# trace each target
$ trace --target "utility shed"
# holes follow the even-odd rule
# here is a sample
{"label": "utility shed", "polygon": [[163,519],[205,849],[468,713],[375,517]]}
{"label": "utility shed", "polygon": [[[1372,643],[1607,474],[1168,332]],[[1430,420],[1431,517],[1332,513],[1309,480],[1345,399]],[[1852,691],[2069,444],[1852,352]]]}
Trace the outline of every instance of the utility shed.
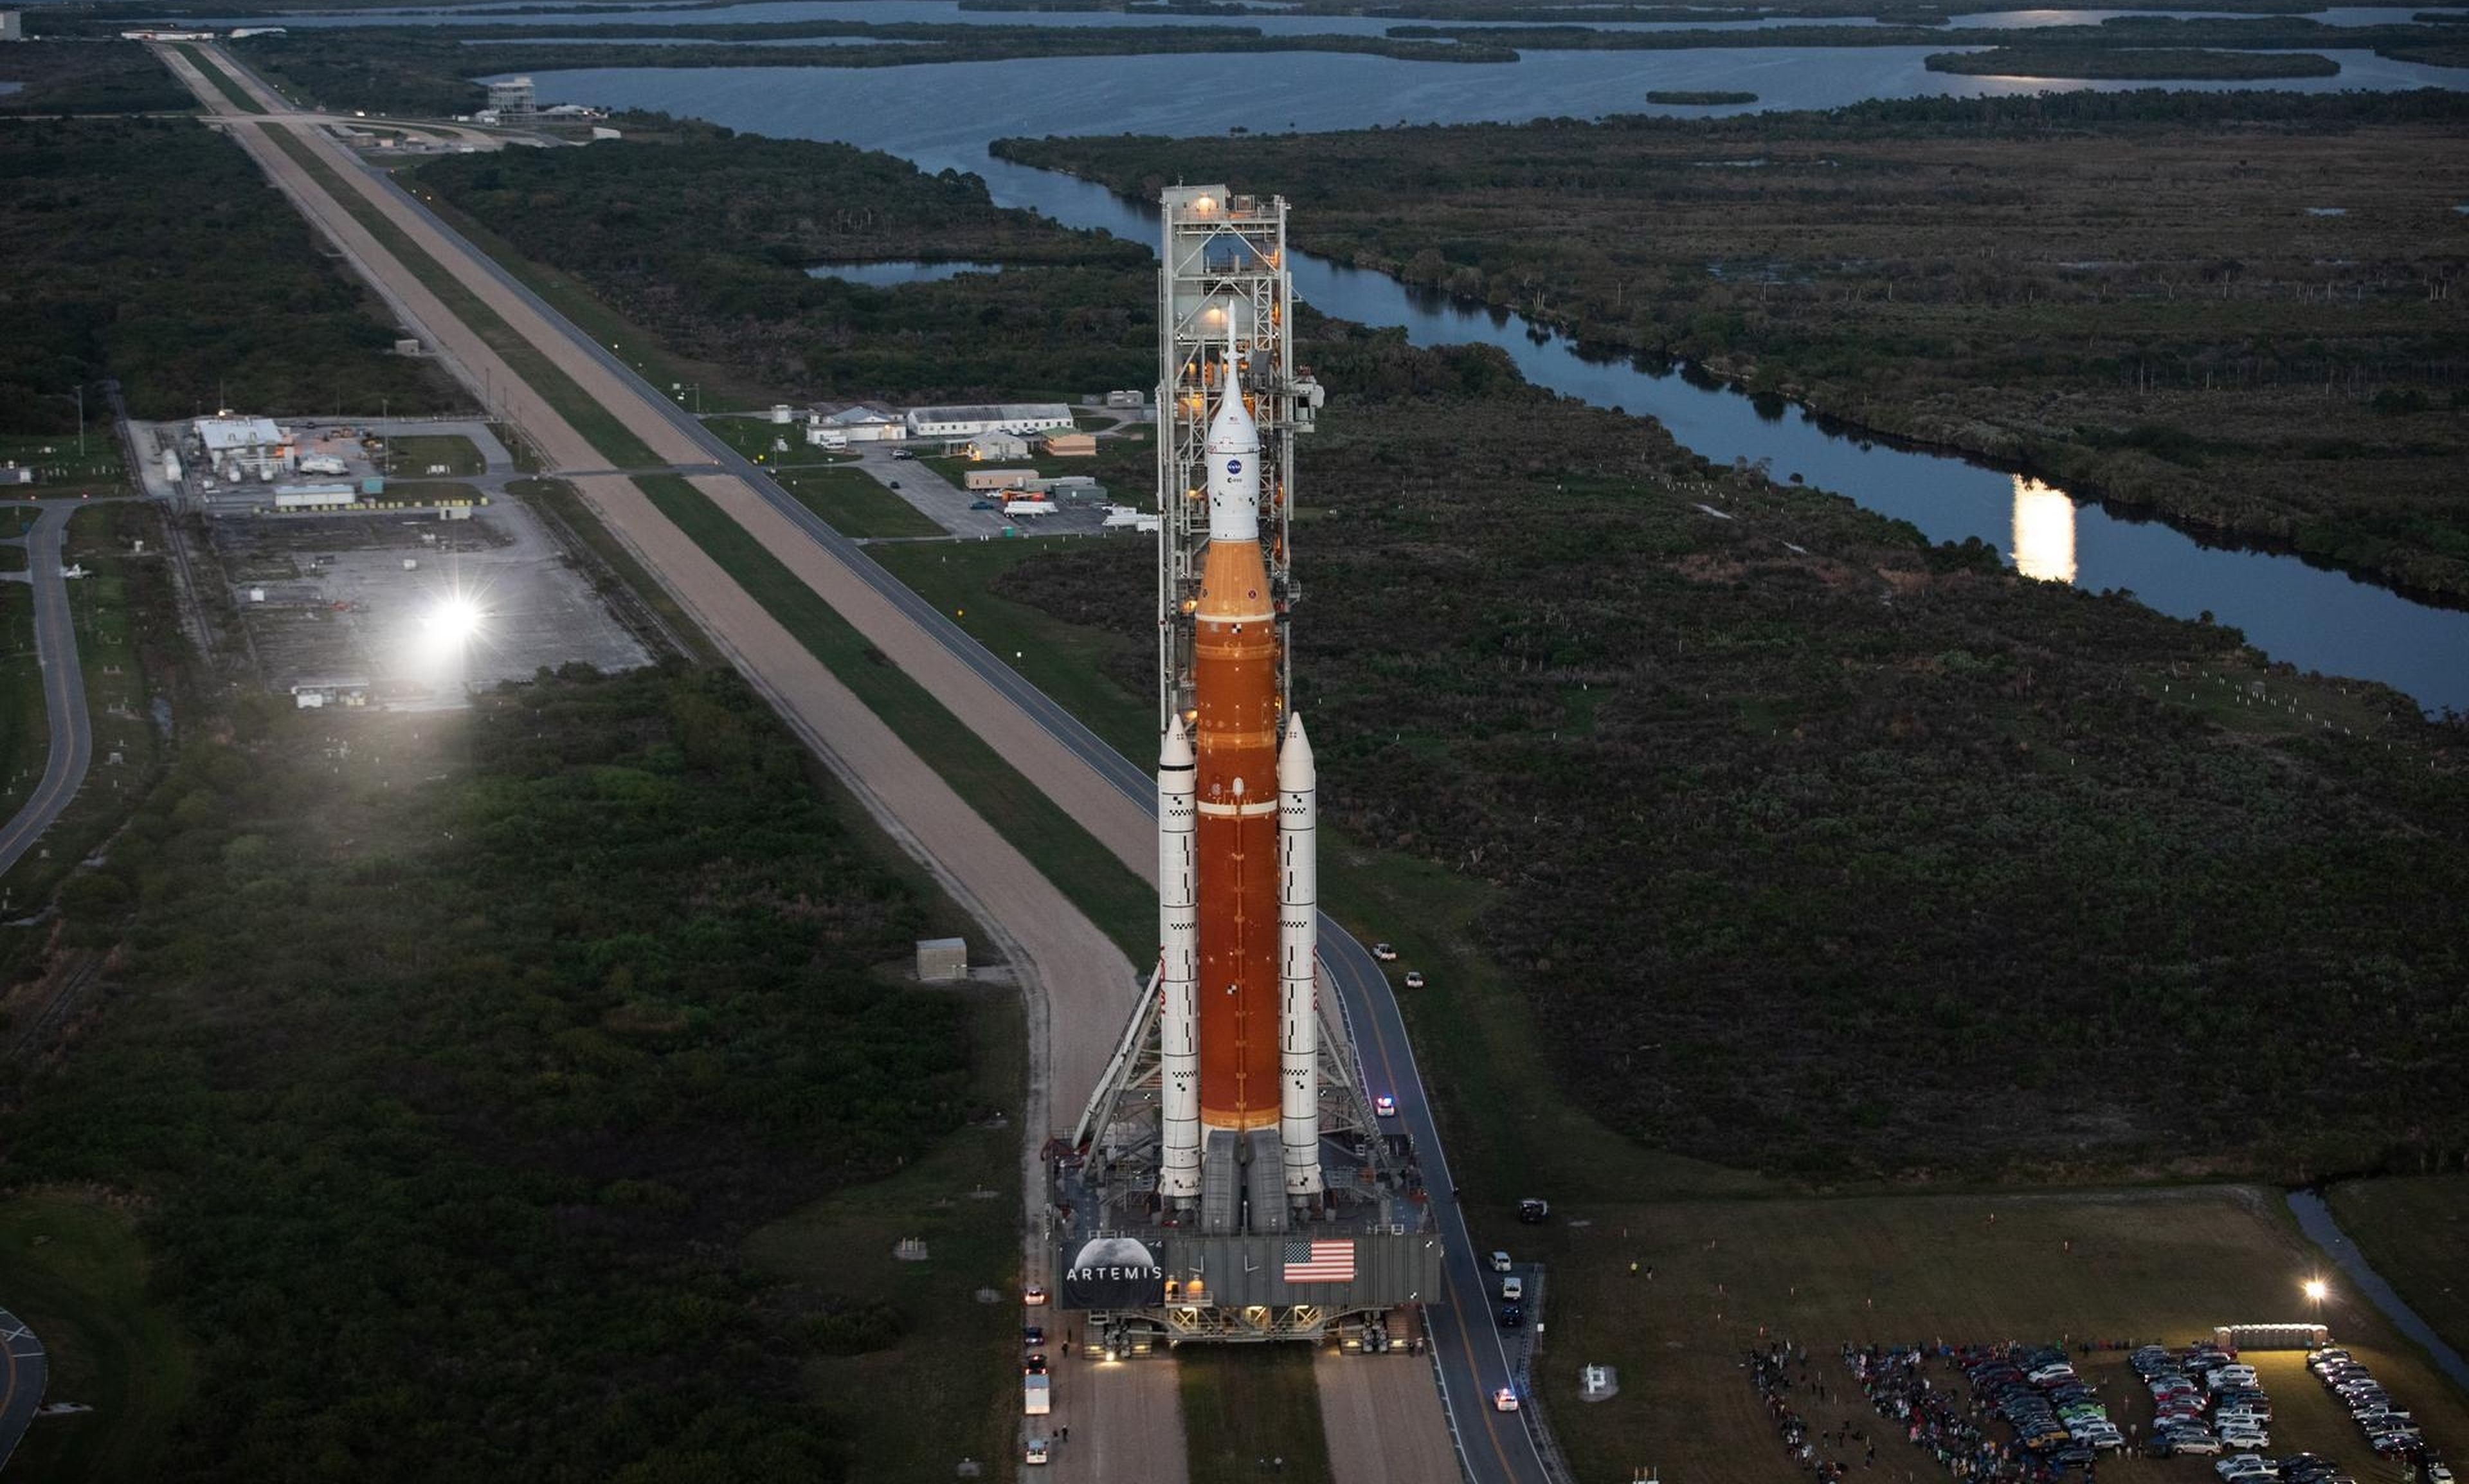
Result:
{"label": "utility shed", "polygon": [[915,941],[915,975],[922,982],[945,982],[966,979],[968,969],[967,945],[963,938],[932,939]]}

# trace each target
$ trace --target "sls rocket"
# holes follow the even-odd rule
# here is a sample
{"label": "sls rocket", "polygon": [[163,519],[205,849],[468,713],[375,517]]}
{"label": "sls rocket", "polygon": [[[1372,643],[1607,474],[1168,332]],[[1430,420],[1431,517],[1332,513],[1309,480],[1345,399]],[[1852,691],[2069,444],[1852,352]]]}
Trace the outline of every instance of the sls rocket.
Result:
{"label": "sls rocket", "polygon": [[1280,638],[1259,536],[1260,440],[1230,338],[1222,392],[1206,439],[1209,531],[1196,607],[1191,723],[1170,715],[1159,763],[1162,1121],[1161,1195],[1186,1205],[1203,1191],[1203,1149],[1216,1133],[1230,1132],[1246,1146],[1274,1130],[1285,1201],[1303,1205],[1324,1189],[1319,1158],[1315,769],[1300,717],[1285,714],[1281,694]]}

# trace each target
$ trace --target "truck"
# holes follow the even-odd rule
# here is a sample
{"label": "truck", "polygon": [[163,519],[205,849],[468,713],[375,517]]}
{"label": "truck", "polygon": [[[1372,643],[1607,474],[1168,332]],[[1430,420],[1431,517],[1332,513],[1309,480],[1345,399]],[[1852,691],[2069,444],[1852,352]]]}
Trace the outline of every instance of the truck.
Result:
{"label": "truck", "polygon": [[1043,1374],[1031,1374],[1024,1377],[1024,1408],[1026,1416],[1043,1416],[1050,1413],[1050,1378]]}
{"label": "truck", "polygon": [[1003,498],[1003,512],[1007,517],[1037,516],[1056,513],[1058,507],[1051,499],[1006,491]]}

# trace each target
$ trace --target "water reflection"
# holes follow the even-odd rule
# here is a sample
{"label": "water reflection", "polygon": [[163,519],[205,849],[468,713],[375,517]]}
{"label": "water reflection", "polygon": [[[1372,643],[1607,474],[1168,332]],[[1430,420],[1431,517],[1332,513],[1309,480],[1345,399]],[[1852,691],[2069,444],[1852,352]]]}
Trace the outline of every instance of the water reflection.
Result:
{"label": "water reflection", "polygon": [[2013,502],[2011,520],[2012,560],[2022,576],[2072,584],[2077,577],[2075,503],[2065,492],[2032,477],[2013,475]]}

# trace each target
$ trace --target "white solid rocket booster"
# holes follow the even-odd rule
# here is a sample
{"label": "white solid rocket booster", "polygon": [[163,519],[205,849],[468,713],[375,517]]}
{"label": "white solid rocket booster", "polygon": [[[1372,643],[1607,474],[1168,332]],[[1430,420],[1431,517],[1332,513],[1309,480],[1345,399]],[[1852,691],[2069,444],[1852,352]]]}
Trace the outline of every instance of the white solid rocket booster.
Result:
{"label": "white solid rocket booster", "polygon": [[1281,954],[1281,1136],[1285,1193],[1296,1200],[1322,1193],[1325,1183],[1319,1157],[1318,1058],[1315,977],[1317,953],[1316,819],[1316,771],[1300,714],[1289,713],[1278,757]]}
{"label": "white solid rocket booster", "polygon": [[1195,1001],[1198,949],[1195,759],[1181,715],[1171,717],[1159,762],[1159,868],[1162,1007],[1160,1016],[1162,1123],[1161,1195],[1170,1200],[1189,1200],[1200,1192],[1201,1141],[1198,1048]]}

